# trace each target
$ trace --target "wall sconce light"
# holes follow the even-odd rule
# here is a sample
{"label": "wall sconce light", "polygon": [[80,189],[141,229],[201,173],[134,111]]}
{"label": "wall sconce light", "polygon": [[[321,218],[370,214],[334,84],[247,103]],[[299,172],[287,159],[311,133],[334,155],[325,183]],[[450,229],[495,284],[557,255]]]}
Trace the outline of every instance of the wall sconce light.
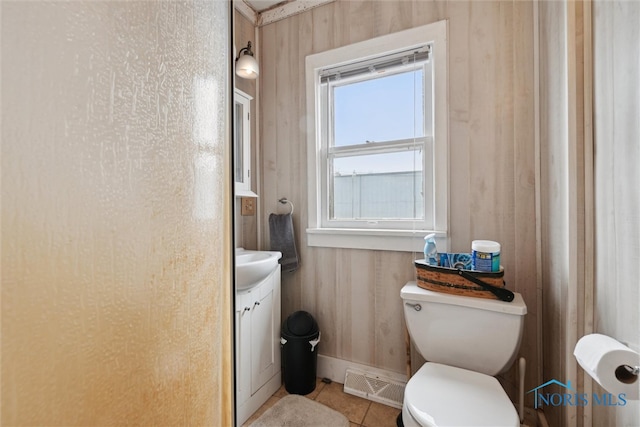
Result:
{"label": "wall sconce light", "polygon": [[239,51],[238,55],[235,60],[236,64],[236,74],[240,77],[247,79],[256,79],[259,74],[259,67],[257,62],[251,49],[251,41],[249,41],[247,47],[243,48]]}

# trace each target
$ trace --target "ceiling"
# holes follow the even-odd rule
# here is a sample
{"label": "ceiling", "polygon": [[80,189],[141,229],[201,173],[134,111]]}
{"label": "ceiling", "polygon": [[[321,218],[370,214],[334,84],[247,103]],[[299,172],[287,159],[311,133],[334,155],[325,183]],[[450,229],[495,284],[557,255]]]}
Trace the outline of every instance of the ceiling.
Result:
{"label": "ceiling", "polygon": [[277,5],[281,3],[286,3],[290,1],[284,0],[244,0],[244,2],[248,4],[253,10],[259,13],[272,8]]}
{"label": "ceiling", "polygon": [[257,28],[269,24],[288,17],[334,1],[336,0],[234,0],[235,7],[239,12],[253,23]]}

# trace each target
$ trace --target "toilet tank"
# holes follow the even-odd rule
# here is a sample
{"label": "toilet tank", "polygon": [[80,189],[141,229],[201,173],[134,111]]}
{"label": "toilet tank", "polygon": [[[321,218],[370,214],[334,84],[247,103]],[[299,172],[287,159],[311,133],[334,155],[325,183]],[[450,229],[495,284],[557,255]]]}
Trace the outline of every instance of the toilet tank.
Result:
{"label": "toilet tank", "polygon": [[490,299],[461,296],[431,291],[418,287],[415,282],[409,282],[401,290],[407,327],[415,347],[426,360],[467,369],[493,376],[505,371],[512,365],[517,355],[522,336],[526,306],[521,295],[516,293],[513,302],[506,302]]}

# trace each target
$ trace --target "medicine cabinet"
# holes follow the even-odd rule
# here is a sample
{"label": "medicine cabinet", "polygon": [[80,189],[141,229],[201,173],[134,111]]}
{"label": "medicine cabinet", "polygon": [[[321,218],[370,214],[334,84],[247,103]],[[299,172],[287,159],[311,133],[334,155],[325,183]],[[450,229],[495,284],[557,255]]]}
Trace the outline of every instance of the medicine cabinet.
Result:
{"label": "medicine cabinet", "polygon": [[250,105],[253,98],[240,90],[236,89],[234,96],[234,157],[235,195],[238,197],[258,197],[251,189],[251,113]]}

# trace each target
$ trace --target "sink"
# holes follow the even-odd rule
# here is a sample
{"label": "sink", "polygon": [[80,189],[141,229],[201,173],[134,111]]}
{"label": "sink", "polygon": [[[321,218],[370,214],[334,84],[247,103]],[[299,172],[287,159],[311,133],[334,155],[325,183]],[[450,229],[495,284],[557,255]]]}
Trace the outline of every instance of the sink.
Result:
{"label": "sink", "polygon": [[242,248],[236,248],[236,290],[241,291],[250,289],[261,282],[278,267],[278,261],[282,256],[281,252],[275,251],[262,251],[246,250]]}

